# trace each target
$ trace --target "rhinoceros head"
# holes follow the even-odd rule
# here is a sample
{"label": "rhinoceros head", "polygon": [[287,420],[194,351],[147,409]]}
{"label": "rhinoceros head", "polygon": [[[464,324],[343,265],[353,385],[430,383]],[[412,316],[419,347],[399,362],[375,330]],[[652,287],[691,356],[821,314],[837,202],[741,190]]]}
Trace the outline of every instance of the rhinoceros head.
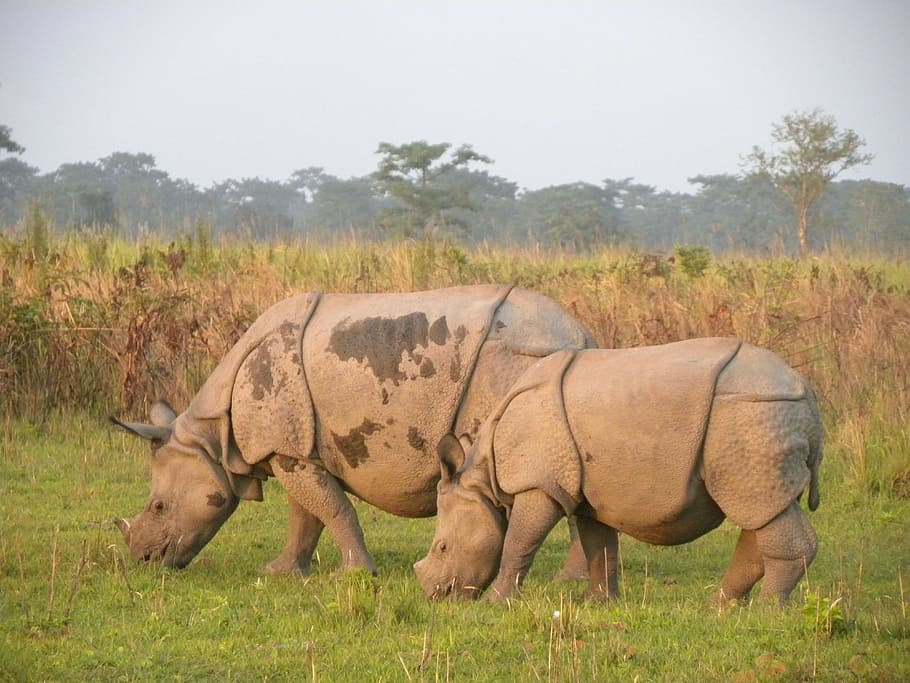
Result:
{"label": "rhinoceros head", "polygon": [[425,596],[434,601],[447,597],[462,598],[477,598],[492,582],[499,568],[507,523],[505,509],[497,504],[490,485],[489,470],[477,461],[479,443],[471,446],[467,457],[460,442],[453,435],[445,435],[437,447],[441,468],[441,479],[437,488],[437,524],[434,538],[428,555],[413,566]]}
{"label": "rhinoceros head", "polygon": [[167,404],[158,401],[151,409],[152,424],[127,423],[112,419],[114,423],[133,434],[149,441],[151,445],[152,487],[151,495],[144,510],[132,520],[120,519],[114,521],[124,534],[134,561],[158,561],[169,566],[183,568],[197,555],[236,508],[239,500],[231,488],[226,472],[204,447],[191,438],[179,439],[175,427],[177,416]]}

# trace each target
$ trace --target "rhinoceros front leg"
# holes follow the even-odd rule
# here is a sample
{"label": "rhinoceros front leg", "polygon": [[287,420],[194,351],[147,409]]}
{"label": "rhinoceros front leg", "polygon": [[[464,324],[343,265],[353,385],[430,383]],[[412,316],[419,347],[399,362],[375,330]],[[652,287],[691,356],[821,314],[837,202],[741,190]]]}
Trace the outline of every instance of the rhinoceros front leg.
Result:
{"label": "rhinoceros front leg", "polygon": [[[366,548],[362,531],[353,506],[336,479],[317,463],[312,461],[304,461],[279,455],[272,468],[276,477],[301,508],[317,518],[330,532],[341,550],[342,558],[342,569],[346,571],[362,567],[375,575],[377,571],[376,564]],[[312,541],[312,530],[302,544],[306,546]]]}
{"label": "rhinoceros front leg", "polygon": [[548,534],[564,514],[562,507],[552,498],[541,490],[530,490],[515,496],[504,541],[502,558],[498,575],[488,595],[488,599],[494,603],[511,597],[523,582],[537,552]]}
{"label": "rhinoceros front leg", "polygon": [[580,516],[576,518],[580,540],[587,562],[588,573],[590,577],[590,595],[595,598],[607,600],[619,597],[618,578],[618,531],[592,518]]}
{"label": "rhinoceros front leg", "polygon": [[297,503],[293,495],[288,494],[289,510],[289,532],[287,544],[281,555],[264,568],[265,573],[273,575],[293,574],[302,575],[307,575],[311,573],[312,559],[320,537],[325,525],[314,515]]}

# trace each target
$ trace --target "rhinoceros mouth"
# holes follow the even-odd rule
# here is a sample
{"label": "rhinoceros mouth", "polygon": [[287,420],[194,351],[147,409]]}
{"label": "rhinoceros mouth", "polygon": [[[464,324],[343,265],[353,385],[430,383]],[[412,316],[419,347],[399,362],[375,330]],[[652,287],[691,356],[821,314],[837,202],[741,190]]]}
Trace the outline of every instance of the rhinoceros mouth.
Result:
{"label": "rhinoceros mouth", "polygon": [[179,569],[185,568],[192,561],[193,554],[186,552],[186,547],[181,548],[182,535],[179,537],[169,537],[162,543],[154,547],[149,548],[140,555],[139,559],[144,562],[156,562]]}
{"label": "rhinoceros mouth", "polygon": [[481,587],[460,584],[458,577],[453,577],[445,583],[436,583],[428,598],[433,601],[469,599],[475,599],[479,597],[483,590]]}
{"label": "rhinoceros mouth", "polygon": [[145,549],[147,550],[140,556],[140,560],[144,562],[163,562],[167,559],[172,547],[172,542],[169,540],[162,545],[154,548]]}
{"label": "rhinoceros mouth", "polygon": [[454,589],[457,580],[454,577],[446,583],[442,584],[438,583],[434,585],[433,591],[429,595],[429,600],[439,601],[444,599],[450,595]]}

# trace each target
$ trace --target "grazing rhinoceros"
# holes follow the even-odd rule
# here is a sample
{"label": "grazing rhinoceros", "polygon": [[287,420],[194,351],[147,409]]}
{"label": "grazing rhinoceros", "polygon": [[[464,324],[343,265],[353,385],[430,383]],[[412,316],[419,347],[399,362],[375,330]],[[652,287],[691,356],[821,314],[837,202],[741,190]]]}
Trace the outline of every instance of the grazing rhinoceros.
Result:
{"label": "grazing rhinoceros", "polygon": [[285,551],[265,569],[271,573],[308,573],[320,534],[327,525],[341,549],[345,569],[360,567],[377,571],[346,490],[381,509],[400,516],[421,517],[435,514],[439,468],[434,446],[446,432],[472,435],[526,367],[557,349],[594,346],[587,331],[552,300],[522,289],[491,284],[405,294],[302,294],[276,304],[262,314],[221,361],[182,415],[162,403],[152,406],[150,425],[113,421],[152,444],[152,494],[145,509],[133,521],[117,520],[134,557],[184,568],[204,546],[243,499],[262,500],[261,482],[274,475],[289,493],[290,513],[289,539]]}
{"label": "grazing rhinoceros", "polygon": [[618,594],[617,569],[618,531],[654,545],[685,544],[718,526],[726,516],[743,530],[720,591],[720,599],[743,599],[764,575],[762,595],[785,600],[817,553],[817,538],[798,502],[808,485],[810,510],[818,506],[818,470],[822,457],[822,426],[813,391],[783,361],[769,352],[729,338],[708,338],[645,348],[556,352],[529,368],[489,417],[466,455],[458,440],[448,435],[439,444],[442,477],[438,487],[438,526],[429,554],[414,567],[426,596],[478,597],[496,579],[488,599],[506,599],[519,587],[547,533],[562,515],[575,515],[595,597],[610,598]]}

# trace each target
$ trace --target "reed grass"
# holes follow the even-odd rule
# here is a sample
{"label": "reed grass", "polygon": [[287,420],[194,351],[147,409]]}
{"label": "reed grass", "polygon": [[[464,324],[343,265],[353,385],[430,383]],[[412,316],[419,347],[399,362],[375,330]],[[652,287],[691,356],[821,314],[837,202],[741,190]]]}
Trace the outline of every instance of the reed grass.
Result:
{"label": "reed grass", "polygon": [[472,252],[449,242],[363,243],[351,240],[327,247],[304,243],[212,242],[198,237],[167,244],[151,239],[134,245],[103,235],[67,235],[57,238],[42,231],[39,252],[26,237],[0,236],[0,406],[5,412],[37,418],[55,408],[76,408],[144,417],[148,404],[161,396],[184,406],[214,366],[261,311],[276,301],[301,291],[368,292],[408,291],[473,283],[514,283],[553,297],[588,327],[601,347],[624,347],[663,343],[699,336],[734,335],[777,352],[811,381],[819,393],[828,428],[829,452],[850,462],[845,473],[859,485],[910,496],[907,426],[910,414],[910,264],[900,258],[823,256],[805,262],[740,256],[711,259],[709,254],[680,250],[668,257],[613,248],[582,256],[533,247],[505,249],[482,246]]}

